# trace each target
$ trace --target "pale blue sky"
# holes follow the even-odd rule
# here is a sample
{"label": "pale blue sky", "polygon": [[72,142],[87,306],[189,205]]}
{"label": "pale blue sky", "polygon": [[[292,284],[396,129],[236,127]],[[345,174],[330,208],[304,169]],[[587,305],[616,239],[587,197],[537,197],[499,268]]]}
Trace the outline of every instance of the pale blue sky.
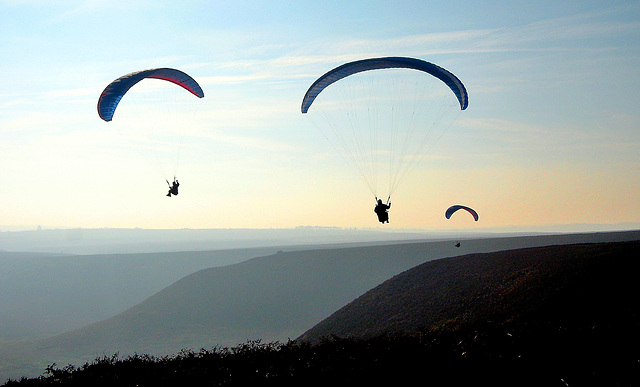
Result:
{"label": "pale blue sky", "polygon": [[[478,229],[497,227],[538,227],[552,224],[637,222],[640,218],[640,136],[638,132],[640,1],[458,1],[454,2],[396,1],[309,2],[249,1],[228,2],[206,1],[0,1],[0,131],[0,159],[5,183],[1,191],[0,226],[193,228],[329,226],[350,227],[377,227],[369,192],[299,111],[301,98],[314,79],[343,62],[375,56],[412,56],[438,64],[457,74],[469,90],[469,105],[439,143],[431,161],[408,177],[395,195],[389,228]],[[206,96],[198,107],[198,121],[187,128],[180,164],[181,195],[170,199],[163,196],[166,185],[141,154],[133,152],[114,128],[98,118],[95,102],[105,85],[122,74],[151,67],[176,67],[191,74],[202,85]],[[473,205],[482,216],[478,224],[461,218],[446,220],[442,214],[449,204]]]}

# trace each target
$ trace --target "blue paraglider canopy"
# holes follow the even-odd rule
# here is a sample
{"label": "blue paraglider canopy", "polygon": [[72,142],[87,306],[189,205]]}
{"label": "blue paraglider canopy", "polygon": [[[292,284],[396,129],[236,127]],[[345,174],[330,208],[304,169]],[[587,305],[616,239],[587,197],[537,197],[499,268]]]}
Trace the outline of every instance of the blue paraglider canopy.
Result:
{"label": "blue paraglider canopy", "polygon": [[199,84],[190,76],[182,71],[170,68],[156,68],[129,73],[116,79],[107,86],[102,93],[99,99],[97,107],[99,116],[105,121],[111,121],[119,102],[131,87],[146,78],[151,78],[165,80],[180,86],[200,98],[204,97],[203,91]]}
{"label": "blue paraglider canopy", "polygon": [[[309,118],[336,150],[353,168],[356,173],[369,188],[374,197],[390,197],[405,177],[415,168],[419,167],[460,113],[468,107],[468,93],[463,83],[451,72],[437,65],[420,59],[407,57],[380,57],[357,60],[340,65],[324,73],[311,84],[301,101],[301,112]],[[378,185],[386,182],[388,186],[386,190]]]}
{"label": "blue paraglider canopy", "polygon": [[407,68],[422,71],[431,74],[444,82],[451,89],[458,99],[460,104],[461,110],[465,110],[468,105],[468,97],[466,89],[462,82],[453,74],[441,67],[429,62],[414,58],[404,57],[384,57],[360,60],[344,64],[331,70],[319,78],[310,86],[303,99],[301,107],[302,113],[306,113],[317,96],[328,86],[346,77],[360,72],[379,69],[400,68]]}

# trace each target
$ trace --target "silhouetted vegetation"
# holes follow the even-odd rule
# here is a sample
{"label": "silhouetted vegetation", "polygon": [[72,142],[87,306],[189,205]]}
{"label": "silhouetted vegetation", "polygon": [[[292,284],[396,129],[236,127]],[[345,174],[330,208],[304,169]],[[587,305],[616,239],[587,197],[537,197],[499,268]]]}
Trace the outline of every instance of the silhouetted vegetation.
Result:
{"label": "silhouetted vegetation", "polygon": [[595,321],[567,322],[556,321],[541,323],[486,323],[474,328],[429,330],[409,335],[384,335],[365,340],[334,337],[325,338],[314,344],[308,342],[266,343],[251,341],[232,348],[216,348],[198,352],[184,351],[174,356],[158,358],[144,355],[103,357],[78,367],[50,365],[42,377],[8,382],[4,386],[163,386],[356,385],[395,385],[412,382],[421,385],[471,385],[476,384],[522,386],[640,386],[640,330],[628,331],[629,326],[604,326]]}

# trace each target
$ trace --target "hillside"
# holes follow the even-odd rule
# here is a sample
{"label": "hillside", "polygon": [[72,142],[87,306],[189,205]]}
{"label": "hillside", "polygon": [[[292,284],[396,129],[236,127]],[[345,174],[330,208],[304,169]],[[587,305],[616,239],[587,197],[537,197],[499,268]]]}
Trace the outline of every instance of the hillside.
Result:
{"label": "hillside", "polygon": [[[143,253],[75,255],[0,251],[0,330],[0,342],[35,339],[54,336],[110,318],[140,303],[175,282],[199,270],[230,265],[253,258],[273,254],[279,251],[296,251],[319,248],[314,245],[298,245],[275,246],[198,251],[182,251]],[[322,249],[352,246],[360,246],[395,243],[391,242],[361,242],[348,244],[322,245]]]}
{"label": "hillside", "polygon": [[[275,246],[239,249],[196,251],[184,251],[126,254],[65,255],[44,253],[0,252],[0,294],[0,343],[10,341],[36,339],[54,336],[110,318],[140,303],[178,280],[199,270],[227,265],[283,251],[356,247],[379,244],[408,243],[407,241],[380,241],[328,245]],[[614,233],[576,234],[530,237],[496,237],[463,241],[459,250],[448,243],[434,242],[423,249],[426,260],[473,252],[482,252],[547,244],[573,243],[587,241],[625,240],[633,237],[636,232],[618,232]],[[114,236],[123,234],[121,230],[113,230]],[[87,238],[82,240],[87,243],[93,239]]]}
{"label": "hillside", "polygon": [[[137,305],[111,318],[51,338],[0,345],[0,375],[7,377],[40,374],[48,364],[82,363],[102,354],[117,353],[121,354],[146,353],[158,355],[175,353],[184,348],[206,348],[218,345],[232,346],[250,339],[283,340],[294,338],[353,299],[392,276],[429,259],[424,250],[426,245],[437,251],[453,250],[450,242],[425,243],[281,252],[231,265],[201,270],[181,279]],[[404,252],[401,259],[395,257],[396,252]]]}
{"label": "hillside", "polygon": [[141,302],[178,280],[201,269],[228,265],[259,256],[273,253],[285,247],[265,247],[246,249],[129,254],[84,255],[55,255],[40,253],[0,252],[0,294],[0,342],[21,339],[32,339],[52,336],[83,327],[89,324],[109,318]]}
{"label": "hillside", "polygon": [[[640,232],[630,232],[560,235],[530,237],[509,237],[463,240],[460,248],[454,248],[452,241],[403,243],[377,246],[286,251],[232,265],[202,270],[185,277],[133,307],[113,317],[70,332],[41,340],[0,343],[0,380],[41,374],[48,364],[80,364],[105,354],[118,353],[122,356],[135,353],[166,355],[188,348],[196,350],[220,345],[231,346],[252,339],[285,341],[297,337],[353,300],[397,274],[428,261],[467,252],[499,251],[527,246],[540,246],[569,243],[640,239]],[[97,298],[96,303],[104,302],[105,298]]]}
{"label": "hillside", "polygon": [[628,330],[640,328],[640,306],[637,301],[637,274],[640,268],[640,241],[630,242],[549,246],[461,256],[428,262],[406,271],[381,284],[339,310],[299,337],[303,341],[318,341],[323,337],[333,335],[352,338],[368,338],[387,333],[413,333],[431,329],[463,329],[488,322],[501,323],[541,323],[566,324],[587,322],[595,327],[624,327]]}
{"label": "hillside", "polygon": [[8,383],[12,386],[41,386],[54,384],[68,386],[99,385],[121,386],[190,385],[403,385],[411,383],[434,385],[466,385],[483,383],[495,386],[562,386],[639,385],[640,311],[635,280],[640,266],[640,241],[549,246],[469,255],[426,262],[393,277],[355,300],[294,341],[283,344],[252,341],[229,349],[219,348],[197,352],[186,351],[171,357],[154,358],[145,355],[132,357],[104,356],[78,367],[50,367],[45,377]]}

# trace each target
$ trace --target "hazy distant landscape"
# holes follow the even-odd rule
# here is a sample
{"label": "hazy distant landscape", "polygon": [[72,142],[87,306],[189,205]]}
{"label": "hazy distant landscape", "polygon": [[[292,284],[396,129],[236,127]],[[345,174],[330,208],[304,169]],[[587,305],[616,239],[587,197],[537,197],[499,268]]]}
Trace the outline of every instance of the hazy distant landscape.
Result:
{"label": "hazy distant landscape", "polygon": [[417,235],[409,233],[388,233],[322,228],[298,228],[289,230],[177,230],[105,229],[37,230],[0,233],[0,290],[4,296],[0,298],[0,341],[41,338],[57,334],[108,318],[131,307],[176,281],[201,269],[229,265],[248,259],[284,251],[310,249],[317,245],[325,247],[349,245],[388,243],[393,240],[416,239]]}
{"label": "hazy distant landscape", "polygon": [[81,364],[103,354],[118,353],[122,355],[137,353],[164,355],[176,353],[183,349],[211,348],[217,345],[232,346],[247,340],[284,341],[298,337],[355,299],[398,274],[429,261],[466,254],[508,250],[527,247],[636,240],[640,239],[640,231],[483,238],[463,240],[457,249],[452,240],[395,241],[372,246],[372,242],[359,242],[355,245],[339,244],[296,246],[268,246],[255,248],[165,253],[84,255],[66,256],[32,253],[0,253],[4,269],[2,275],[2,341],[0,351],[3,362],[0,375],[4,379],[40,375],[49,364]]}
{"label": "hazy distant landscape", "polygon": [[[302,227],[283,229],[151,229],[87,228],[48,229],[39,227],[36,229],[0,232],[0,251],[21,252],[36,252],[66,255],[164,252],[214,250],[275,246],[370,242],[446,237],[456,237],[450,233],[434,233],[393,231],[349,229],[334,227]],[[478,236],[478,232],[465,234]],[[466,233],[457,233],[458,238]]]}

